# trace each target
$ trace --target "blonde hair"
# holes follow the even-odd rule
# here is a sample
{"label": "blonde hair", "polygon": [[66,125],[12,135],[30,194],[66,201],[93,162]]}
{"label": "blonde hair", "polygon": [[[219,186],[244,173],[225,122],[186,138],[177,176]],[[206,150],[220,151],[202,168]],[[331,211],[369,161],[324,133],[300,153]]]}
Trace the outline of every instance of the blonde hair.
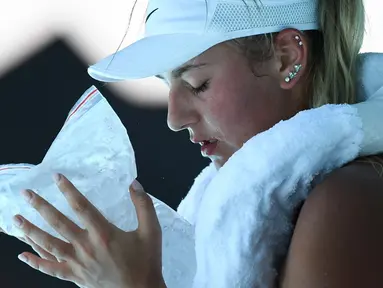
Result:
{"label": "blonde hair", "polygon": [[[319,12],[320,30],[305,31],[304,33],[309,39],[311,49],[309,59],[308,76],[311,84],[308,88],[308,92],[311,96],[309,106],[313,108],[326,104],[338,104],[345,103],[352,104],[356,102],[356,65],[358,57],[363,41],[365,29],[365,13],[363,0],[319,0]],[[227,43],[239,47],[250,61],[259,61],[270,59],[274,54],[273,37],[278,33],[246,37],[232,40]]]}

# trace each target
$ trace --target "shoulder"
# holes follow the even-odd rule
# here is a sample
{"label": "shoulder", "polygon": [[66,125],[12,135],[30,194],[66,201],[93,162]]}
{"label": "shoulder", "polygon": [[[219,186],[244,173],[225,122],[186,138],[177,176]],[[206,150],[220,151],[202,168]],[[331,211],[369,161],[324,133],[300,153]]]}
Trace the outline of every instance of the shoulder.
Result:
{"label": "shoulder", "polygon": [[383,176],[383,161],[366,158],[364,162],[354,162],[333,172],[319,185],[312,192],[301,209],[289,250],[281,283],[281,288],[322,287],[378,287],[383,286],[383,274],[380,267],[383,263]]}

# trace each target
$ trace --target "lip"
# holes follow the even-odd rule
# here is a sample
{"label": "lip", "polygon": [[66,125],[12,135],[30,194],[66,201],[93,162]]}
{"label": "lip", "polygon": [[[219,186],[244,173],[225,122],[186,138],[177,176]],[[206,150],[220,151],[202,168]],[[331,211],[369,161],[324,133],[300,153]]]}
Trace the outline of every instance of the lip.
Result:
{"label": "lip", "polygon": [[193,144],[197,144],[203,142],[204,140],[204,139],[190,138],[190,140]]}
{"label": "lip", "polygon": [[205,142],[201,144],[201,154],[206,157],[213,156],[217,148],[218,142],[217,140],[209,144],[206,140]]}
{"label": "lip", "polygon": [[218,139],[210,138],[190,138],[190,141],[195,144],[199,144],[204,142],[207,141],[215,141]]}

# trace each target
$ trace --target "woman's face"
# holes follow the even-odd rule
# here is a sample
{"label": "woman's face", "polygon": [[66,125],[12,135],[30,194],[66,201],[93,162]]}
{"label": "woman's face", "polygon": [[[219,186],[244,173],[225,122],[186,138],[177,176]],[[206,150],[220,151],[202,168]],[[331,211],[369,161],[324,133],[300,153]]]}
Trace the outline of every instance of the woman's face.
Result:
{"label": "woman's face", "polygon": [[282,68],[274,58],[257,67],[254,74],[247,59],[235,49],[226,44],[221,44],[214,47],[185,64],[181,68],[189,67],[189,69],[177,69],[168,74],[164,75],[170,87],[168,110],[168,125],[172,130],[177,131],[188,129],[191,141],[201,146],[201,151],[203,155],[210,158],[219,169],[244,143],[255,135],[270,128],[281,120],[290,118],[300,110],[300,105],[291,89],[282,88],[286,74],[281,72]]}

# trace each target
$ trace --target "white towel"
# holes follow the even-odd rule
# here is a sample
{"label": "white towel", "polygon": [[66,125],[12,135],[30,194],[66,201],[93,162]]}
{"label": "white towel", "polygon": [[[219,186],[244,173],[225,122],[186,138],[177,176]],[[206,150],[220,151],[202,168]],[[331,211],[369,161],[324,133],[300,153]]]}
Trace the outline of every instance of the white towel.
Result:
{"label": "white towel", "polygon": [[292,223],[294,208],[306,198],[312,181],[315,176],[324,174],[356,158],[359,152],[363,137],[362,123],[356,109],[348,105],[327,105],[320,108],[301,112],[293,118],[279,123],[271,129],[255,136],[233,155],[223,167],[216,172],[212,165],[198,177],[190,192],[180,205],[178,212],[195,225],[197,269],[194,286],[199,288],[206,287],[222,288],[227,287],[272,287],[276,278],[275,263],[286,251],[293,229]]}
{"label": "white towel", "polygon": [[360,55],[359,61],[358,86],[358,104],[352,105],[357,108],[359,114],[362,119],[365,133],[365,137],[362,146],[361,156],[376,154],[378,152],[382,153],[383,139],[383,54],[379,53],[368,53]]}
{"label": "white towel", "polygon": [[212,163],[197,177],[189,193],[179,206],[178,211],[182,216],[195,226],[197,271],[194,282],[194,288],[221,288],[246,287],[267,288],[274,287],[278,270],[277,262],[286,255],[293,230],[294,209],[306,199],[314,183],[321,180],[326,174],[352,160],[361,154],[372,154],[383,149],[383,133],[377,135],[373,132],[383,131],[383,102],[383,90],[360,97],[367,98],[373,96],[369,101],[356,105],[326,105],[320,108],[303,111],[288,121],[282,121],[269,130],[255,136],[230,158],[218,172]]}

